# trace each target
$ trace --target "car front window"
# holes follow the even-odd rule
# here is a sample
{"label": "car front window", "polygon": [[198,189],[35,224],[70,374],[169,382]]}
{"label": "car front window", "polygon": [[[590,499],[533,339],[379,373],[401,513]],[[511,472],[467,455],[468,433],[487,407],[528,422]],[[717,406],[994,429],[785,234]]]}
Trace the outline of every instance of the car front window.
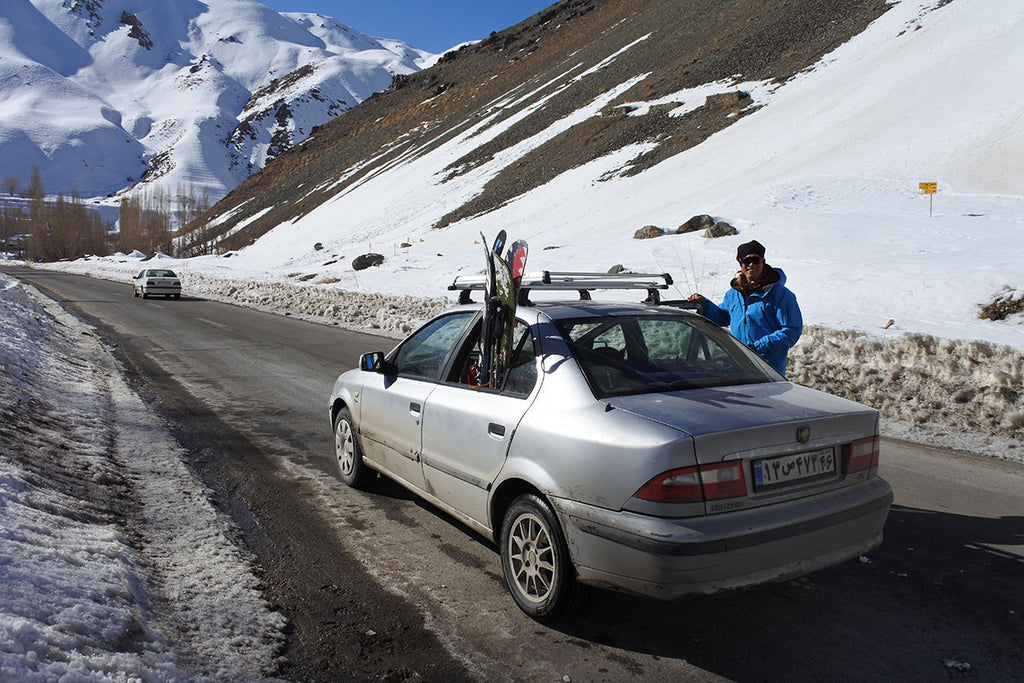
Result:
{"label": "car front window", "polygon": [[436,381],[447,357],[464,332],[466,326],[473,318],[474,312],[461,312],[439,318],[432,321],[408,338],[399,348],[392,362],[398,375],[403,377]]}
{"label": "car front window", "polygon": [[779,380],[756,355],[722,330],[704,319],[694,316],[648,316],[636,315],[557,321],[557,325],[597,397],[604,397],[767,382]]}

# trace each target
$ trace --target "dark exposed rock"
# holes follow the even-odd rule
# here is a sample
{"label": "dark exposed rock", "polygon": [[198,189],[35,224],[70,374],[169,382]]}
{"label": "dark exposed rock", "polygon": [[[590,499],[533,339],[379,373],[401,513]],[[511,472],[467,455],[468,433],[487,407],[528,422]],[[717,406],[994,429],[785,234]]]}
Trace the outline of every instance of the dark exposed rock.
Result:
{"label": "dark exposed rock", "polygon": [[715,221],[712,216],[705,214],[701,214],[692,217],[676,229],[677,234],[682,234],[702,230],[706,230],[714,226]]}
{"label": "dark exposed rock", "polygon": [[383,255],[378,253],[369,253],[358,256],[354,259],[352,263],[353,270],[360,271],[372,267],[376,267],[382,265],[385,259]]}

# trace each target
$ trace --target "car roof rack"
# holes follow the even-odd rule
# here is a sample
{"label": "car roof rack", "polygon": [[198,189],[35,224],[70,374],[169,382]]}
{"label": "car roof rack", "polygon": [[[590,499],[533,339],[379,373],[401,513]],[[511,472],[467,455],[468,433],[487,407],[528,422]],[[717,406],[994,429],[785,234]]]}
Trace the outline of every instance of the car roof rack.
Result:
{"label": "car roof rack", "polygon": [[[637,273],[623,272],[617,273],[540,271],[523,274],[519,291],[519,304],[528,305],[530,290],[553,291],[577,291],[581,300],[591,300],[590,292],[597,289],[616,290],[646,290],[648,295],[644,303],[655,304],[660,303],[660,290],[668,289],[674,282],[669,273]],[[457,276],[453,283],[448,287],[448,291],[459,291],[459,302],[463,304],[471,302],[470,293],[474,290],[484,290],[486,276],[482,275]]]}

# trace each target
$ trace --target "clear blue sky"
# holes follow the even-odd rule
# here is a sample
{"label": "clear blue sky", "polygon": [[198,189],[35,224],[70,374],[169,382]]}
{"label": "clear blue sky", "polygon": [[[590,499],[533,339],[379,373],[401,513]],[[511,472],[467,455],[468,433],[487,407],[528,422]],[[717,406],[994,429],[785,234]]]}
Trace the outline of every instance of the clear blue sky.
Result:
{"label": "clear blue sky", "polygon": [[486,38],[493,31],[499,31],[517,23],[554,3],[557,0],[261,0],[264,5],[281,12],[315,12],[333,17],[359,31],[372,36],[403,40],[414,47],[436,53],[441,52],[459,43]]}

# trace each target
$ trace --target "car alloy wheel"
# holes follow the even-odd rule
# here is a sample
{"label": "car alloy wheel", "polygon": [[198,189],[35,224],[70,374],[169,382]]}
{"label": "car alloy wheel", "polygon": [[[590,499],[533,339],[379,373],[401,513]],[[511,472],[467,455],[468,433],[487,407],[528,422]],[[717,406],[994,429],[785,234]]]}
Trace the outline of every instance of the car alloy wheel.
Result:
{"label": "car alloy wheel", "polygon": [[351,414],[347,408],[342,408],[339,412],[335,425],[335,453],[339,474],[342,481],[352,487],[359,488],[366,486],[372,478],[374,473],[363,463],[361,451],[353,424]]}
{"label": "car alloy wheel", "polygon": [[526,494],[516,499],[506,513],[501,535],[500,548],[503,571],[509,589],[518,606],[528,615],[540,621],[552,621],[578,607],[584,592],[575,579],[567,548],[558,521],[550,507],[538,495]]}

